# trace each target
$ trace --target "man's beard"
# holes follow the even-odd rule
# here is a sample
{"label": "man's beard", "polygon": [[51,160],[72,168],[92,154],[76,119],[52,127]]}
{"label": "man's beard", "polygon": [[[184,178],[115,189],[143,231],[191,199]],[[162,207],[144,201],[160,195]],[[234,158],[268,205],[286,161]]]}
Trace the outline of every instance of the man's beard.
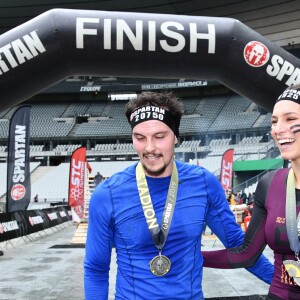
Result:
{"label": "man's beard", "polygon": [[[151,170],[146,164],[142,162],[143,167],[145,171],[150,176],[154,176],[154,177],[162,175],[165,171],[167,167],[167,164],[163,163],[165,164],[160,168],[156,170]],[[162,157],[161,155],[158,156]]]}
{"label": "man's beard", "polygon": [[154,171],[150,169],[144,164],[142,164],[144,169],[147,173],[149,176],[153,176],[154,177],[159,176],[164,173],[164,172],[166,169],[167,165],[164,164],[160,169],[156,170],[154,170]]}

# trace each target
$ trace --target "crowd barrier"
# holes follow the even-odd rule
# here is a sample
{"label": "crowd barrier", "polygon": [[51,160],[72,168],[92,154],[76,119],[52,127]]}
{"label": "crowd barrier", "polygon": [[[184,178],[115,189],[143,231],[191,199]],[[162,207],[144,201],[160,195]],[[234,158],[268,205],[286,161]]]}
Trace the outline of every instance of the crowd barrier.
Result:
{"label": "crowd barrier", "polygon": [[36,210],[26,210],[18,211],[10,213],[0,213],[0,242],[1,242],[21,237],[35,233],[64,223],[72,220],[72,214],[70,206],[58,206],[58,207]]}

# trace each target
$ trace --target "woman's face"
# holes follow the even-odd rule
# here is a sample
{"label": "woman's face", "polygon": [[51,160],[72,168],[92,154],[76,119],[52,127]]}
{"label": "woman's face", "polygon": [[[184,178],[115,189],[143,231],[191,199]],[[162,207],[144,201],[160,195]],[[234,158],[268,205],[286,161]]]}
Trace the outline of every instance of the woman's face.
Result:
{"label": "woman's face", "polygon": [[300,104],[293,101],[287,100],[281,100],[276,103],[273,110],[271,131],[272,137],[276,143],[280,151],[282,158],[286,160],[295,161],[300,161]]}

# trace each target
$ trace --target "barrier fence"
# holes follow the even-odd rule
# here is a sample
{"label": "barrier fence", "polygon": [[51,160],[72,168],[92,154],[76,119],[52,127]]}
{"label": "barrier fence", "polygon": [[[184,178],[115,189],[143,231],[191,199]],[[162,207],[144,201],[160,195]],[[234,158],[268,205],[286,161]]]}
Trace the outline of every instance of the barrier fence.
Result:
{"label": "barrier fence", "polygon": [[72,214],[70,206],[61,206],[57,207],[37,210],[25,210],[9,213],[0,213],[0,242],[8,241],[9,240],[22,237],[60,225],[64,223],[72,220]]}

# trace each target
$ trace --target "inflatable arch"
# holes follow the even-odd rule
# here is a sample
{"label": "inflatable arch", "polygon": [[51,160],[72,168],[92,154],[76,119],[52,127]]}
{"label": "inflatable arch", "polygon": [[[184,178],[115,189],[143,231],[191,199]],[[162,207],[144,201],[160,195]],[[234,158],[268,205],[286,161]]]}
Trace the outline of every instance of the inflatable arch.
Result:
{"label": "inflatable arch", "polygon": [[180,15],[74,10],[64,9],[52,9],[0,36],[0,111],[19,103],[72,75],[139,77],[144,77],[172,79],[176,78],[216,80],[271,112],[276,99],[285,88],[300,81],[300,60],[235,19],[214,17],[203,17]]}

